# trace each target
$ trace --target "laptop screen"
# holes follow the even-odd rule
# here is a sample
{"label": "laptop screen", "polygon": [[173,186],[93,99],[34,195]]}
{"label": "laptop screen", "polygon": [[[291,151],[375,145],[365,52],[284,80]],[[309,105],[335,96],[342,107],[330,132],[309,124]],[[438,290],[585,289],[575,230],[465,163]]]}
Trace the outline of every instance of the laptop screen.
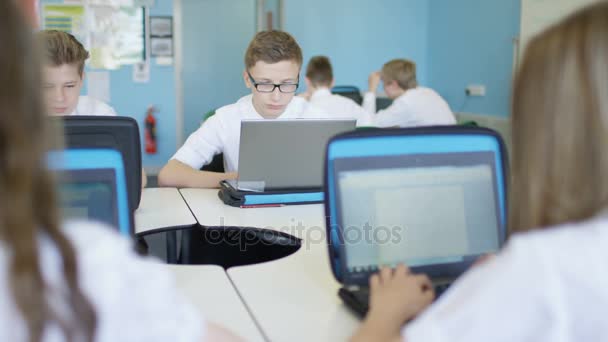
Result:
{"label": "laptop screen", "polygon": [[115,171],[112,169],[81,169],[81,170],[60,171],[58,189],[61,208],[63,214],[65,218],[74,219],[87,219],[99,221],[115,227],[119,227],[117,198],[115,185],[116,181]]}
{"label": "laptop screen", "polygon": [[393,266],[399,263],[404,263],[411,267],[456,263],[490,252],[498,251],[500,244],[500,219],[494,153],[487,151],[474,152],[418,154],[374,157],[339,158],[334,161],[338,220],[344,242],[345,267],[348,273],[368,273],[383,265]]}

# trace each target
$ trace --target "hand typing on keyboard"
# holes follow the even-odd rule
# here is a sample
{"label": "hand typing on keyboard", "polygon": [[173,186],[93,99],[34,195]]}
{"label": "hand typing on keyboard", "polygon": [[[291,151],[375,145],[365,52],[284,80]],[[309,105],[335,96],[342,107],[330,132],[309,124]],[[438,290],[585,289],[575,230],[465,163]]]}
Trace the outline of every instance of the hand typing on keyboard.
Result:
{"label": "hand typing on keyboard", "polygon": [[413,318],[433,301],[435,295],[431,281],[426,275],[413,275],[405,265],[399,265],[394,269],[382,268],[378,274],[373,275],[370,279],[370,308],[366,318],[357,334],[353,337],[353,341],[380,340],[388,340],[393,336],[399,336],[401,326],[407,321]]}

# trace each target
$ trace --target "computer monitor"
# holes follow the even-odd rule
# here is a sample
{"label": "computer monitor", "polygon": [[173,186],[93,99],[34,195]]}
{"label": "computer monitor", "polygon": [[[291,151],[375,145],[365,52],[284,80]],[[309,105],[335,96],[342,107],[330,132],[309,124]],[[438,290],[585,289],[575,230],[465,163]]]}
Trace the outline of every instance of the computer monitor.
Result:
{"label": "computer monitor", "polygon": [[48,162],[49,168],[57,173],[59,199],[63,217],[67,219],[84,219],[102,222],[118,229],[122,235],[129,236],[133,234],[133,216],[128,205],[126,183],[122,157],[118,151],[106,149],[69,149],[61,151],[52,151],[48,153]]}
{"label": "computer monitor", "polygon": [[65,138],[66,148],[108,148],[118,150],[123,158],[126,177],[130,210],[134,212],[139,206],[141,194],[142,175],[141,146],[140,140],[139,127],[136,120],[130,117],[114,116],[63,116],[59,117],[52,117],[52,120],[59,120],[63,126]]}
{"label": "computer monitor", "polygon": [[423,272],[432,277],[457,277],[481,255],[498,252],[506,237],[506,157],[503,143],[497,133],[486,129],[453,126],[406,129],[363,131],[336,137],[328,144],[326,174],[326,214],[332,266],[338,279],[347,284],[366,285],[370,275],[384,265],[390,266],[405,263],[416,272]]}

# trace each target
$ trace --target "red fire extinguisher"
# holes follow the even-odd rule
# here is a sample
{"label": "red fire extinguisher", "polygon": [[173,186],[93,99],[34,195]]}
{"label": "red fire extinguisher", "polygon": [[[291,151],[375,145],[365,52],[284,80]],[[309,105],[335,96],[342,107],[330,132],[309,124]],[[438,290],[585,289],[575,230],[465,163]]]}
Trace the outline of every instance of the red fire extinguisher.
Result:
{"label": "red fire extinguisher", "polygon": [[145,149],[146,153],[151,154],[155,154],[157,151],[156,123],[156,120],[153,114],[155,110],[154,106],[150,106],[147,110],[147,114],[145,120]]}

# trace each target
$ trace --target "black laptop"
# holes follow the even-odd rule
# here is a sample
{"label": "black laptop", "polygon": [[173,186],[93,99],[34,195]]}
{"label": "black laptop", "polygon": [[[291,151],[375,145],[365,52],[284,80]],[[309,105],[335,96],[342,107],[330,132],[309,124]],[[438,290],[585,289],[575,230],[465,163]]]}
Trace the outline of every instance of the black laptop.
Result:
{"label": "black laptop", "polygon": [[403,262],[415,273],[425,273],[431,278],[438,296],[479,257],[499,250],[506,238],[506,157],[503,142],[496,132],[483,128],[455,126],[359,131],[340,135],[330,140],[327,149],[325,183],[328,245],[331,267],[336,278],[343,285],[338,294],[348,306],[363,317],[368,309],[368,278],[383,266],[394,266]]}

